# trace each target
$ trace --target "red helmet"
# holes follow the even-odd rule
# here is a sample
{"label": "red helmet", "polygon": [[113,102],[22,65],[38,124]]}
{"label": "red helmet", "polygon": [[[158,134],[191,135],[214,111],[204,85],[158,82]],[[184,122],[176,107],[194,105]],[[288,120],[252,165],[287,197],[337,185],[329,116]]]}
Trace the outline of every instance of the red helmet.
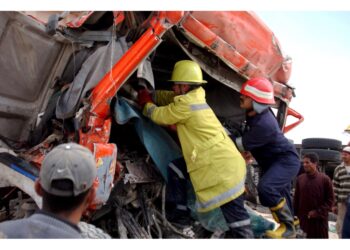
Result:
{"label": "red helmet", "polygon": [[270,81],[265,78],[252,78],[244,83],[241,89],[240,93],[243,95],[250,97],[255,101],[258,103],[265,104],[275,104],[273,87]]}

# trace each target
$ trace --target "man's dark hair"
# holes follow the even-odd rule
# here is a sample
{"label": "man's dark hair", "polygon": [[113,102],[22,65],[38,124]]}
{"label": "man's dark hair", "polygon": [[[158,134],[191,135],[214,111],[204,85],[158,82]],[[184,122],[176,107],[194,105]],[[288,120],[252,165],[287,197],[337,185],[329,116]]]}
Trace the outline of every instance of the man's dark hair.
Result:
{"label": "man's dark hair", "polygon": [[315,153],[310,152],[312,153],[307,153],[303,155],[303,158],[307,158],[311,160],[310,161],[313,163],[316,163],[318,166],[319,162],[319,158],[317,154]]}
{"label": "man's dark hair", "polygon": [[[43,191],[43,208],[44,208],[50,212],[55,213],[57,213],[65,211],[72,211],[80,205],[83,201],[87,195],[90,190],[89,188],[88,190],[76,196],[70,196],[66,197],[54,195],[49,193],[44,190]],[[65,179],[63,180],[54,180],[51,185],[56,188],[58,189],[65,190],[73,190],[73,184],[71,180]]]}

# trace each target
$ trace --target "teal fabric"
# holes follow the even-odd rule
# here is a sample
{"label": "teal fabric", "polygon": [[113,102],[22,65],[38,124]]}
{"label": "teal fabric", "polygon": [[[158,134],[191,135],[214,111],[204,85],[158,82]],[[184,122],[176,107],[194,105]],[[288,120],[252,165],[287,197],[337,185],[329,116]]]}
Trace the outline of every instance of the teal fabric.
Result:
{"label": "teal fabric", "polygon": [[229,229],[220,208],[217,208],[212,210],[208,212],[199,213],[196,209],[195,206],[195,201],[196,199],[193,188],[189,180],[187,186],[188,190],[187,195],[188,199],[187,204],[191,212],[191,216],[196,220],[200,222],[203,227],[207,230],[213,232],[218,230],[219,231],[226,231]]}
{"label": "teal fabric", "polygon": [[182,153],[180,148],[170,136],[163,128],[156,124],[146,117],[142,115],[141,111],[127,102],[124,98],[118,98],[114,107],[114,117],[117,123],[121,125],[125,124],[131,120],[132,120],[136,131],[141,141],[150,155],[153,161],[165,180],[167,181],[167,172],[168,164],[172,161],[182,156]]}
{"label": "teal fabric", "polygon": [[262,238],[266,230],[274,230],[275,226],[276,225],[272,222],[266,219],[261,215],[260,215],[255,211],[249,207],[247,206],[245,206],[249,215],[250,215],[251,223],[251,225],[255,238]]}

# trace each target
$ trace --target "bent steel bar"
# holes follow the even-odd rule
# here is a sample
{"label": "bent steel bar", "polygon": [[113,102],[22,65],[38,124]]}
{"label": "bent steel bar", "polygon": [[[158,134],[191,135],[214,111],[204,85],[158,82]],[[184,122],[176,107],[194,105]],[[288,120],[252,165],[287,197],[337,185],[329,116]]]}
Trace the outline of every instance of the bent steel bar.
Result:
{"label": "bent steel bar", "polygon": [[110,72],[109,71],[92,92],[91,101],[91,113],[102,118],[108,115],[109,103],[111,98],[113,97],[124,82],[136,69],[139,64],[161,43],[161,36],[176,23],[180,21],[183,15],[183,12],[159,12],[150,22],[151,26],[135,43],[123,56],[115,65]]}
{"label": "bent steel bar", "polygon": [[288,106],[287,111],[286,117],[288,116],[292,116],[298,119],[297,121],[291,124],[286,126],[283,128],[283,132],[286,133],[298,125],[302,122],[304,121],[304,117],[301,114],[294,110],[289,107]]}
{"label": "bent steel bar", "polygon": [[[161,42],[162,35],[169,29],[180,21],[184,13],[180,11],[175,11],[173,12],[157,12],[150,21],[150,26],[136,42],[131,47],[104,77],[93,90],[90,99],[90,109],[87,115],[87,124],[80,131],[80,143],[92,149],[93,147],[93,143],[107,143],[109,139],[110,129],[110,126],[104,126],[105,122],[110,119],[110,102],[121,86],[130,75],[135,71],[137,67]],[[100,137],[101,131],[102,129],[105,136]],[[108,131],[106,131],[106,127],[109,127]]]}

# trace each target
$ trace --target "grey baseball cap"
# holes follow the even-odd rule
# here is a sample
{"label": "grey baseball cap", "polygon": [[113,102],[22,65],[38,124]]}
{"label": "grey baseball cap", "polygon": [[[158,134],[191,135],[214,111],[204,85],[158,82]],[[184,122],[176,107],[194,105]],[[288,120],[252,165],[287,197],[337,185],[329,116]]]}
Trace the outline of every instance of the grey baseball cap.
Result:
{"label": "grey baseball cap", "polygon": [[[54,195],[67,197],[70,196],[76,196],[88,190],[92,186],[97,174],[96,163],[93,155],[90,150],[76,143],[68,143],[66,144],[62,144],[56,147],[46,155],[41,168],[39,176],[41,185],[46,192]],[[72,190],[61,189],[52,185],[53,181],[58,180],[62,180],[67,179],[72,181],[73,186]]]}

